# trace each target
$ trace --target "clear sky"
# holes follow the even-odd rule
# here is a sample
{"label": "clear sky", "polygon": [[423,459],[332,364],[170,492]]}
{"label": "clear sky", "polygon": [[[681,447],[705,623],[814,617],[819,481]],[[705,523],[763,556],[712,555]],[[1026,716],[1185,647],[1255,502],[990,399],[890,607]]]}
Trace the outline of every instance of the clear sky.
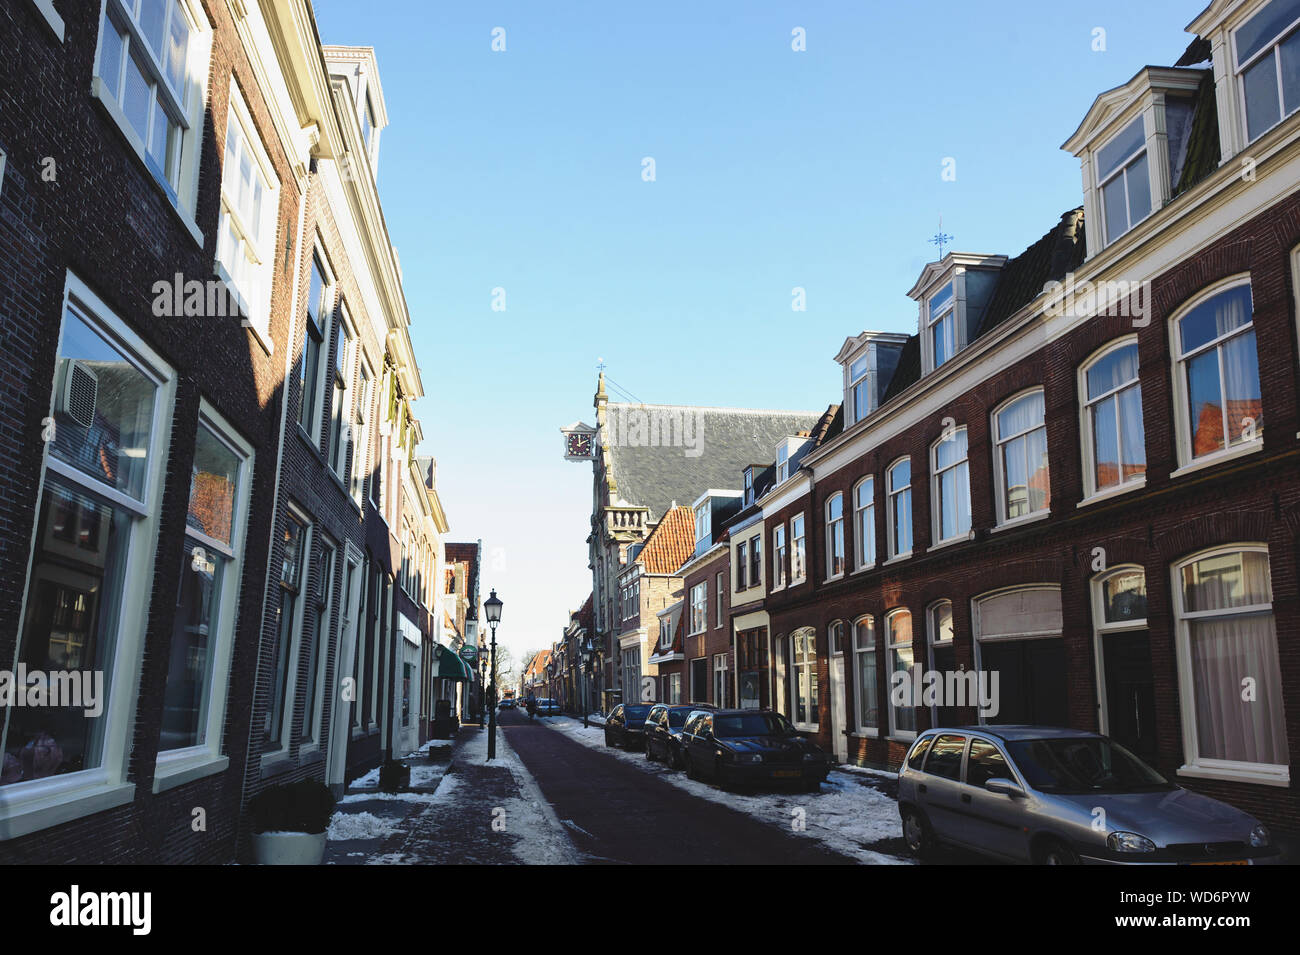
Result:
{"label": "clear sky", "polygon": [[[840,375],[832,359],[845,337],[870,329],[915,332],[916,308],[905,294],[936,250],[927,240],[942,225],[959,251],[1016,255],[1083,200],[1078,161],[1059,149],[1099,93],[1127,81],[1144,65],[1172,65],[1193,37],[1183,32],[1206,0],[940,2],[689,0],[596,3],[468,0],[315,0],[323,43],[375,46],[390,124],[383,133],[378,178],[388,227],[399,251],[426,397],[416,404],[426,438],[419,451],[439,459],[439,491],[455,540],[484,540],[483,585],[505,600],[499,639],[517,652],[551,643],[590,590],[587,548],[592,469],[563,461],[560,427],[579,418],[594,424],[591,402],[601,357],[611,378],[645,402],[807,410],[840,400]],[[790,310],[795,286],[806,289],[807,312]],[[792,51],[792,30],[805,30],[806,51]],[[643,158],[654,158],[655,182],[643,181]],[[491,49],[496,27],[505,29],[505,52]],[[505,289],[505,312],[491,309],[496,288]],[[955,160],[955,181],[942,179],[945,158]]]}

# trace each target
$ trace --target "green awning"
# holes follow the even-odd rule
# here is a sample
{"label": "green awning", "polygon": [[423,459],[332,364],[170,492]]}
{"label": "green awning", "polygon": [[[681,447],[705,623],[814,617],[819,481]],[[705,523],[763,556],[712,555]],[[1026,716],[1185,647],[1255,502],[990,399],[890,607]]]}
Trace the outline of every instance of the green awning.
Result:
{"label": "green awning", "polygon": [[466,665],[452,649],[439,645],[435,649],[435,676],[462,682],[470,682],[474,679]]}

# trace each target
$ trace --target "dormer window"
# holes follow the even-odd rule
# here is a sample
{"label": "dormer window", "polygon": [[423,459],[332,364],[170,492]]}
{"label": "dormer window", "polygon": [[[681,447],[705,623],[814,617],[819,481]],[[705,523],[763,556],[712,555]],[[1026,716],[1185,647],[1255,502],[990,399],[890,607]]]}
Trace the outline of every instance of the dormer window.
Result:
{"label": "dormer window", "polygon": [[777,448],[777,484],[784,482],[789,476],[789,453],[787,445],[784,443]]}
{"label": "dormer window", "polygon": [[869,391],[869,379],[868,375],[869,367],[867,355],[864,355],[851,364],[849,373],[852,398],[853,417],[855,421],[863,418],[871,411],[871,401]]}
{"label": "dormer window", "polygon": [[1247,141],[1251,143],[1300,107],[1300,0],[1272,0],[1234,33],[1235,65],[1243,92]]}
{"label": "dormer window", "polygon": [[1101,202],[1107,244],[1112,242],[1150,214],[1152,207],[1150,177],[1143,120],[1140,115],[1097,152],[1097,186],[1101,194]]}
{"label": "dormer window", "polygon": [[744,472],[744,505],[747,506],[754,502],[754,481],[752,468],[746,468]]}
{"label": "dormer window", "polygon": [[930,298],[927,310],[928,339],[933,357],[933,367],[937,368],[956,353],[958,346],[953,285],[950,281]]}
{"label": "dormer window", "polygon": [[707,541],[711,535],[710,509],[706,500],[695,508],[695,539],[697,550],[702,542]]}
{"label": "dormer window", "polygon": [[909,336],[897,333],[865,331],[859,335],[847,338],[834,359],[842,366],[844,387],[844,426],[848,427],[868,417],[879,405],[897,367],[900,354]]}

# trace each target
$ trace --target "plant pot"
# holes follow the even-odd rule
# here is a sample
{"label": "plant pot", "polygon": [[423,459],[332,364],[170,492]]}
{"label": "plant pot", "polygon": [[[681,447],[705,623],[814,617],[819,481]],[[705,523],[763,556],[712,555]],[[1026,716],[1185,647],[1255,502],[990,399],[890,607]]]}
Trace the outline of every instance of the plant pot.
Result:
{"label": "plant pot", "polygon": [[327,840],[327,833],[279,832],[256,833],[252,836],[255,862],[260,865],[320,865],[323,859]]}

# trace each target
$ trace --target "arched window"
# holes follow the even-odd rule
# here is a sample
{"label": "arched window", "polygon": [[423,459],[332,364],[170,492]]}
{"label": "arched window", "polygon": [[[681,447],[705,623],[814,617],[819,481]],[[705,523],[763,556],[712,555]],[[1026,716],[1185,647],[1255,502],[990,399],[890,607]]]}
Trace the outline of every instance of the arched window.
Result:
{"label": "arched window", "polygon": [[1137,339],[1132,337],[1107,346],[1083,366],[1080,377],[1080,404],[1083,411],[1082,434],[1085,465],[1085,491],[1089,495],[1131,484],[1140,486],[1145,480],[1146,461]]}
{"label": "arched window", "polygon": [[1005,523],[1047,511],[1050,506],[1050,487],[1043,390],[1039,389],[1018,395],[1007,401],[994,412],[995,462],[998,491],[998,523]]}
{"label": "arched window", "polygon": [[934,519],[934,541],[938,543],[959,539],[969,534],[971,528],[970,493],[967,453],[967,428],[961,427],[945,433],[931,448],[932,495]]}
{"label": "arched window", "polygon": [[1191,770],[1223,778],[1286,780],[1289,759],[1275,621],[1272,604],[1269,556],[1266,546],[1254,544],[1206,551],[1174,566],[1174,587],[1177,651],[1186,761]]}
{"label": "arched window", "polygon": [[910,458],[905,457],[892,464],[887,473],[889,532],[889,552],[891,558],[910,554],[912,547],[912,508]]}
{"label": "arched window", "polygon": [[916,705],[898,705],[894,691],[905,680],[910,693],[912,689],[914,662],[912,640],[912,620],[910,610],[898,609],[886,614],[886,635],[889,658],[890,684],[889,727],[891,737],[911,739],[916,733]]}
{"label": "arched window", "polygon": [[874,565],[876,558],[876,545],[874,499],[874,478],[868,475],[856,484],[854,490],[854,520],[855,566],[859,569]]}
{"label": "arched window", "polygon": [[1249,278],[1237,278],[1216,287],[1179,314],[1172,323],[1179,461],[1183,465],[1229,452],[1238,447],[1256,444],[1262,438],[1264,423]]}
{"label": "arched window", "polygon": [[818,687],[815,631],[811,628],[803,628],[791,634],[790,670],[792,713],[792,721],[801,728],[816,729],[819,720],[818,701]]}
{"label": "arched window", "polygon": [[880,719],[877,657],[874,618],[869,614],[855,621],[853,634],[855,703],[855,722],[857,733],[873,736],[878,735]]}
{"label": "arched window", "polygon": [[843,493],[836,493],[829,498],[826,504],[826,513],[827,577],[836,577],[845,573],[845,545],[843,503]]}

